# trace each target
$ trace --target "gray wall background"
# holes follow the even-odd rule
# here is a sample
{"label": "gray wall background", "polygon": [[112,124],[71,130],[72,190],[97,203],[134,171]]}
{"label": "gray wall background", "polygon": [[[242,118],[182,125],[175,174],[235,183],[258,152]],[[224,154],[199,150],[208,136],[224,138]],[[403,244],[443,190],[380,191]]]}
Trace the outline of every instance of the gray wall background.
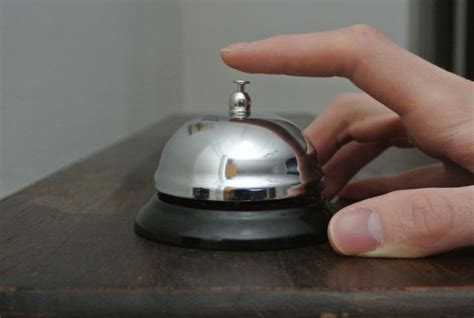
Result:
{"label": "gray wall background", "polygon": [[318,113],[336,94],[357,89],[347,81],[334,78],[328,79],[293,78],[281,76],[245,75],[224,66],[219,57],[219,49],[233,42],[252,40],[280,33],[311,32],[345,26],[356,23],[372,24],[404,48],[410,44],[409,0],[189,0],[0,0],[0,198],[7,195],[104,147],[123,139],[150,124],[174,112],[189,112],[196,113],[225,111],[228,96],[233,88],[231,79],[244,78],[252,81],[250,89],[256,110],[282,112],[300,111]]}

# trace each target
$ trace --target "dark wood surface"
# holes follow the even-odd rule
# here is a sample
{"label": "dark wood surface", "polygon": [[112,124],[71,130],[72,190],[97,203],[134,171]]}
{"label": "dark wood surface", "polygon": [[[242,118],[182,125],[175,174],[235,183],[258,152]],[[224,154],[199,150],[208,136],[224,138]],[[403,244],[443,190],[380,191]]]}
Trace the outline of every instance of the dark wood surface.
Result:
{"label": "dark wood surface", "polygon": [[[474,313],[474,252],[472,248],[455,251],[434,257],[414,260],[353,258],[336,255],[327,244],[306,248],[266,252],[225,252],[185,249],[148,241],[133,234],[135,212],[154,194],[152,175],[158,163],[161,148],[169,136],[188,117],[175,115],[127,140],[90,157],[0,201],[0,314],[1,318],[15,316],[141,316],[281,317],[288,316],[297,317],[400,316],[416,315],[473,317]],[[366,171],[366,176],[423,162],[423,157],[410,153],[383,158]],[[304,125],[311,117],[292,117]]]}

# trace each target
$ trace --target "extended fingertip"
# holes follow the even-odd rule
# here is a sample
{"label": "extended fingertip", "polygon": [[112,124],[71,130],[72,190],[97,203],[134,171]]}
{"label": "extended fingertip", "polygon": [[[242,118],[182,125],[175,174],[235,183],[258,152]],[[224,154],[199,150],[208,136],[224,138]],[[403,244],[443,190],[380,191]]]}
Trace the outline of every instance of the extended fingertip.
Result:
{"label": "extended fingertip", "polygon": [[221,54],[236,52],[237,51],[247,49],[250,45],[252,43],[246,42],[241,42],[239,43],[235,43],[223,48],[220,50]]}
{"label": "extended fingertip", "polygon": [[378,249],[382,245],[383,239],[382,227],[377,213],[370,209],[362,207],[356,207],[343,210],[336,214],[331,220],[328,229],[328,236],[331,244],[336,251],[342,254],[349,255],[362,255]]}

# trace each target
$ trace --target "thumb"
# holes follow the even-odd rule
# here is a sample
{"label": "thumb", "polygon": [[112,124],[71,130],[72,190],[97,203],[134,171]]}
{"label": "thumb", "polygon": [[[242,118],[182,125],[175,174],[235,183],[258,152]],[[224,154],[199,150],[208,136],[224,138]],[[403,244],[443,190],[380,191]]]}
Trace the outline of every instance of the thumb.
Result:
{"label": "thumb", "polygon": [[342,254],[375,257],[420,257],[438,253],[459,247],[474,245],[474,186],[457,188],[433,188],[397,191],[381,196],[362,201],[341,210],[331,219],[328,229],[328,234],[331,245],[338,252]]}

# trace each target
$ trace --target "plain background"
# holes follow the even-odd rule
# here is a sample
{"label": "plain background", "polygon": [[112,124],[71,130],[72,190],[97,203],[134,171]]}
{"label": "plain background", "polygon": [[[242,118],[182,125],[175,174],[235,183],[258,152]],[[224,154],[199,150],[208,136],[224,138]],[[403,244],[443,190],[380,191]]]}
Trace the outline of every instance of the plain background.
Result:
{"label": "plain background", "polygon": [[205,113],[210,112],[226,112],[227,99],[233,88],[232,80],[241,78],[251,80],[250,91],[256,110],[268,112],[308,112],[316,114],[334,97],[344,92],[357,90],[349,81],[335,78],[325,79],[294,78],[282,76],[247,75],[228,68],[220,61],[219,49],[233,42],[253,40],[281,33],[304,33],[336,28],[358,23],[371,24],[403,47],[410,49],[410,0],[183,0],[179,1],[153,0],[0,0],[0,198],[5,196],[96,151],[121,140],[143,128],[175,112]]}

